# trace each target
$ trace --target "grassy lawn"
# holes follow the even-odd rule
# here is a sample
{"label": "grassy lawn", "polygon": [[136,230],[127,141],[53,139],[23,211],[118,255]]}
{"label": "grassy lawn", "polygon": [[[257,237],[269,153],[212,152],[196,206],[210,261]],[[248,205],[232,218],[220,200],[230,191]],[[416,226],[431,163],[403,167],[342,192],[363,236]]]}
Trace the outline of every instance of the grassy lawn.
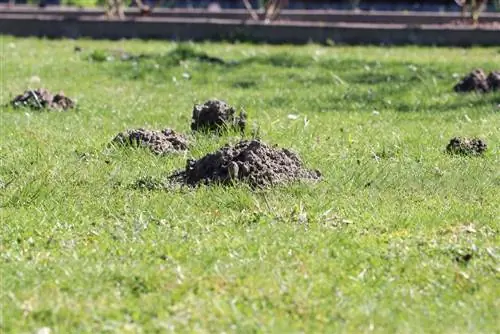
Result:
{"label": "grassy lawn", "polygon": [[[165,42],[48,41],[0,36],[1,53],[0,132],[0,255],[1,329],[2,333],[30,333],[47,326],[55,333],[248,332],[451,333],[499,333],[500,282],[500,166],[500,93],[458,95],[451,90],[460,77],[479,66],[486,71],[500,69],[499,48],[474,48],[470,49],[294,46],[275,46],[240,44],[194,44],[191,49],[224,59],[229,64],[213,64],[190,58],[179,63],[172,51],[177,45]],[[192,106],[215,96],[248,111],[250,127],[258,127],[263,141],[296,150],[308,168],[320,169],[324,178],[317,184],[298,183],[265,190],[252,190],[245,185],[164,191],[132,190],[129,185],[143,176],[163,177],[184,166],[187,158],[197,158],[242,138],[236,132],[219,138],[197,135],[190,153],[158,157],[145,150],[114,150],[105,146],[117,133],[128,128],[172,128],[189,134]],[[18,110],[2,106],[29,87],[45,87],[54,92],[61,90],[78,101],[79,109],[65,113]],[[443,151],[452,136],[481,136],[490,146],[483,157],[450,156]],[[138,61],[95,61],[88,58],[109,49],[151,55]]]}

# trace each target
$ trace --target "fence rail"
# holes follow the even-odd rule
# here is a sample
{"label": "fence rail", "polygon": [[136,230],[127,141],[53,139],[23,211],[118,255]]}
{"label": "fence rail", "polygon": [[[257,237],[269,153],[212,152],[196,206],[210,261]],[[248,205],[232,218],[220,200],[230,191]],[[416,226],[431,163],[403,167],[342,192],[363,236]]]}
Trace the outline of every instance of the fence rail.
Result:
{"label": "fence rail", "polygon": [[[462,18],[460,13],[440,12],[442,13],[430,12],[400,12],[372,11],[360,12],[341,10],[283,10],[280,17],[282,20],[293,21],[328,22],[332,23],[339,22],[374,23],[422,24],[442,24]],[[152,17],[158,17],[173,18],[177,17],[200,18],[228,19],[243,20],[249,19],[248,13],[242,9],[225,9],[218,12],[204,9],[174,9],[156,8],[152,14]],[[17,6],[12,8],[4,8],[0,7],[0,14],[61,15],[66,17],[93,16],[104,16],[104,10],[100,8],[55,7],[50,6],[44,9],[39,9],[32,6]],[[481,15],[481,22],[487,23],[496,22],[500,23],[500,13],[488,13]],[[125,12],[128,17],[139,17],[139,10],[132,8],[128,8]]]}
{"label": "fence rail", "polygon": [[125,20],[108,20],[93,14],[89,15],[70,15],[20,14],[0,12],[0,34],[26,37],[31,36],[55,38],[76,38],[85,37],[99,39],[115,39],[128,38],[182,40],[242,41],[303,44],[308,42],[323,43],[330,42],[344,44],[407,45],[405,44],[455,46],[500,46],[500,25],[493,24],[480,28],[465,26],[442,25],[438,23],[430,24],[406,23],[397,23],[394,19],[388,23],[346,22],[282,21],[269,24],[247,20],[204,17],[152,17],[142,18],[130,16]]}

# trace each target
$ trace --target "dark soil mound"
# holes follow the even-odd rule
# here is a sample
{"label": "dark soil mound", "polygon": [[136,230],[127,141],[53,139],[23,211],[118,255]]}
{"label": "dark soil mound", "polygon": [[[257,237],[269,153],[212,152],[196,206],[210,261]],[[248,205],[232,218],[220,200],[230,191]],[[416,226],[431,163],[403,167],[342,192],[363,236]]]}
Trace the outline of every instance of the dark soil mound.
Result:
{"label": "dark soil mound", "polygon": [[16,96],[11,102],[12,106],[16,108],[22,107],[26,107],[39,110],[44,109],[67,110],[75,107],[75,103],[69,98],[65,96],[62,92],[54,95],[45,89],[41,88],[42,89],[31,90],[27,90],[21,95]]}
{"label": "dark soil mound", "polygon": [[500,90],[500,71],[494,71],[490,73],[487,78],[487,83],[489,87],[489,89],[493,91]]}
{"label": "dark soil mound", "polygon": [[175,131],[168,128],[160,131],[150,130],[141,129],[133,129],[120,133],[112,140],[112,144],[116,144],[124,146],[141,147],[147,147],[154,153],[160,155],[188,149],[188,141],[184,135],[176,133]]}
{"label": "dark soil mound", "polygon": [[246,115],[244,112],[240,112],[239,117],[235,115],[235,111],[233,107],[229,106],[226,102],[218,100],[210,100],[201,105],[195,105],[193,109],[191,128],[194,131],[202,131],[217,132],[229,129],[229,128],[238,129],[243,132],[246,125]]}
{"label": "dark soil mound", "polygon": [[454,87],[454,92],[469,92],[474,91],[481,92],[485,92],[489,91],[489,88],[486,76],[482,69],[476,69],[464,78],[458,83]]}
{"label": "dark soil mound", "polygon": [[199,160],[188,160],[186,170],[174,174],[171,178],[193,186],[201,184],[218,184],[229,185],[235,182],[245,182],[254,187],[264,187],[299,180],[318,180],[321,176],[321,172],[306,169],[297,155],[286,149],[272,148],[257,140],[244,140],[233,146],[227,145],[215,152],[207,155]]}
{"label": "dark soil mound", "polygon": [[476,138],[471,138],[454,137],[450,141],[446,148],[447,152],[452,154],[471,155],[475,156],[483,154],[487,148],[487,144],[483,140]]}

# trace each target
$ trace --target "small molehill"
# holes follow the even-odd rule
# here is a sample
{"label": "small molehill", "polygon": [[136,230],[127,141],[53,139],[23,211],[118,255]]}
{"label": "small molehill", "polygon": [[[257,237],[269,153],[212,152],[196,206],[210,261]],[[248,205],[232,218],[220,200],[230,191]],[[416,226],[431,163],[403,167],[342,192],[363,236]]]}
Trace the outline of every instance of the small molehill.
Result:
{"label": "small molehill", "polygon": [[220,132],[231,128],[239,130],[243,132],[246,125],[246,116],[245,112],[240,112],[239,116],[237,116],[234,108],[230,106],[225,102],[220,100],[215,99],[207,101],[203,104],[194,106],[193,110],[191,128],[194,131]]}
{"label": "small molehill", "polygon": [[139,147],[145,147],[150,149],[154,153],[160,155],[187,150],[188,148],[188,139],[183,135],[178,133],[171,129],[165,129],[160,131],[152,130],[146,130],[141,128],[139,129],[132,129],[119,133],[110,143],[122,146]]}
{"label": "small molehill", "polygon": [[490,90],[495,91],[500,90],[500,71],[492,71],[488,76],[486,80]]}
{"label": "small molehill", "polygon": [[314,181],[320,179],[321,175],[319,171],[306,169],[298,156],[294,153],[286,149],[273,148],[257,140],[243,140],[233,146],[227,145],[216,151],[198,160],[188,160],[185,170],[176,173],[169,178],[192,186],[203,184],[215,184],[230,185],[236,182],[245,182],[254,187],[265,187],[300,180]]}
{"label": "small molehill", "polygon": [[480,139],[476,138],[453,137],[450,141],[446,148],[446,152],[453,154],[457,154],[469,156],[475,156],[482,155],[486,151],[487,147],[486,142]]}
{"label": "small molehill", "polygon": [[69,98],[65,96],[63,92],[54,95],[46,89],[41,88],[34,90],[27,90],[22,94],[17,96],[11,101],[11,105],[15,108],[26,107],[32,109],[40,110],[44,109],[59,110],[66,110],[71,109],[75,107],[75,103]]}
{"label": "small molehill", "polygon": [[458,83],[454,87],[454,92],[469,92],[473,91],[482,92],[489,92],[489,86],[487,81],[487,77],[482,69],[476,69],[466,76]]}

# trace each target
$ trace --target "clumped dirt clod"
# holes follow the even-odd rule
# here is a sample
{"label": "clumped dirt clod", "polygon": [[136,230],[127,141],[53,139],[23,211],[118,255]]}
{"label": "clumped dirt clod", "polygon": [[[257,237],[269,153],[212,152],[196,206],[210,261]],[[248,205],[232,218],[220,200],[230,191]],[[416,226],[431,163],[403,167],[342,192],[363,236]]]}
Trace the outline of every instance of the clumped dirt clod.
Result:
{"label": "clumped dirt clod", "polygon": [[203,104],[194,106],[193,110],[191,128],[194,131],[201,131],[218,132],[226,130],[230,128],[239,129],[242,133],[245,129],[246,123],[246,113],[242,112],[237,116],[234,108],[230,106],[224,101],[215,99],[207,101]]}
{"label": "clumped dirt clod", "polygon": [[488,76],[486,80],[490,90],[495,91],[500,90],[500,71],[492,71]]}
{"label": "clumped dirt clod", "polygon": [[132,129],[120,133],[112,140],[111,144],[117,144],[122,146],[143,147],[149,148],[154,153],[160,155],[187,150],[188,148],[188,139],[183,135],[178,133],[171,129],[165,129],[160,131],[154,130],[148,130],[140,128],[138,129]]}
{"label": "clumped dirt clod", "polygon": [[64,110],[71,109],[75,107],[75,103],[69,98],[65,96],[63,92],[54,95],[44,88],[33,90],[27,90],[22,94],[17,96],[11,101],[11,105],[15,108],[26,107],[39,110],[43,109]]}
{"label": "clumped dirt clod", "polygon": [[321,175],[319,171],[306,169],[298,156],[294,153],[286,149],[273,148],[257,140],[243,140],[233,146],[227,145],[216,151],[198,160],[188,160],[186,169],[172,175],[170,179],[192,186],[203,184],[215,184],[230,185],[236,182],[247,182],[252,188],[265,187],[300,180],[307,180],[314,181],[320,179]]}
{"label": "clumped dirt clod", "polygon": [[487,147],[486,142],[480,139],[476,138],[453,137],[450,141],[446,148],[446,152],[453,154],[458,154],[470,156],[475,156],[482,155],[486,151]]}
{"label": "clumped dirt clod", "polygon": [[486,75],[482,69],[476,69],[466,76],[458,83],[454,87],[454,92],[469,92],[473,91],[482,92],[489,92],[489,87]]}

